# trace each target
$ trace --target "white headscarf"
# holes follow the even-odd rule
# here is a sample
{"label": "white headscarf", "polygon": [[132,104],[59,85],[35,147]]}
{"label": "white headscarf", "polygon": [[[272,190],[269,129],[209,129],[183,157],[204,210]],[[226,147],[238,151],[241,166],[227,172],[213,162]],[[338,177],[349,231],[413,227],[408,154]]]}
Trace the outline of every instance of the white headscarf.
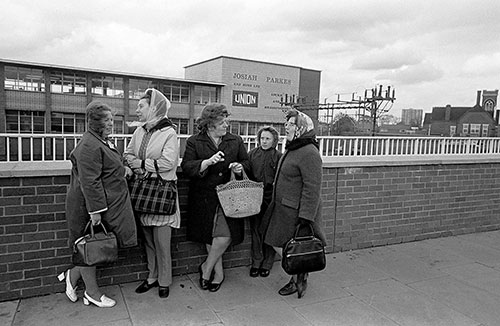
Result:
{"label": "white headscarf", "polygon": [[145,91],[146,95],[151,90],[150,108],[147,116],[146,121],[142,122],[138,121],[127,123],[129,127],[143,126],[147,129],[154,127],[160,120],[164,118],[168,118],[168,112],[171,106],[171,104],[167,97],[157,90],[153,88],[150,88]]}

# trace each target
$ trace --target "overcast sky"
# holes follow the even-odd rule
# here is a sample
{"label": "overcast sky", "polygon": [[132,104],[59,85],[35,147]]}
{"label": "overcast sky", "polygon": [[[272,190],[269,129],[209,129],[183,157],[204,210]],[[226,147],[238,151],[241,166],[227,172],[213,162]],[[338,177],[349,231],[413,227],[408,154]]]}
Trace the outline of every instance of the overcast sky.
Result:
{"label": "overcast sky", "polygon": [[184,77],[184,66],[223,55],[241,58],[297,66],[322,71],[320,101],[334,102],[338,93],[346,99],[354,92],[362,96],[365,89],[380,85],[393,87],[396,91],[396,100],[390,113],[399,116],[402,108],[420,108],[427,112],[434,106],[471,106],[475,104],[477,90],[494,90],[500,88],[500,1],[496,0],[358,0],[174,0],[89,0],[81,1],[59,0],[0,0],[0,58],[25,61],[173,77]]}

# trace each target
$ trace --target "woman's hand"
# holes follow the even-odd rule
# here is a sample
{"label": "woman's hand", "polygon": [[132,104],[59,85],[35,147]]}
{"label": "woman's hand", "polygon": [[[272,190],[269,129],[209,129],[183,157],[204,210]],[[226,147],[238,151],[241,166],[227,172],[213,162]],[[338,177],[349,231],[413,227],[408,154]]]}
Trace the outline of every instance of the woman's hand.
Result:
{"label": "woman's hand", "polygon": [[128,161],[128,166],[132,169],[134,170],[138,168],[141,168],[142,164],[142,160],[136,158],[134,159],[130,159],[132,160]]}
{"label": "woman's hand", "polygon": [[201,165],[200,172],[202,172],[208,168],[210,166],[216,164],[225,160],[224,157],[224,153],[221,151],[219,151],[213,155],[209,158],[202,161]]}
{"label": "woman's hand", "polygon": [[221,151],[219,151],[207,160],[209,160],[209,165],[213,165],[218,163],[224,161],[224,153]]}
{"label": "woman's hand", "polygon": [[125,166],[125,178],[127,178],[127,179],[133,176],[134,173],[133,173],[132,169],[127,166]]}
{"label": "woman's hand", "polygon": [[101,224],[101,214],[99,213],[95,213],[97,214],[90,214],[90,217],[92,225],[97,225]]}
{"label": "woman's hand", "polygon": [[241,163],[233,162],[234,163],[230,163],[229,168],[236,174],[241,174],[243,171],[243,167]]}

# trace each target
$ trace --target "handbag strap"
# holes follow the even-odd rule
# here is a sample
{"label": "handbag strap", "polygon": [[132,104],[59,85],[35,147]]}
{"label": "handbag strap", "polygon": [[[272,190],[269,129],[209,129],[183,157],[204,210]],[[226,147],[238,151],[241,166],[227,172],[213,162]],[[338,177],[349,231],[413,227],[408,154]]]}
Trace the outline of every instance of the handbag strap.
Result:
{"label": "handbag strap", "polygon": [[311,232],[311,235],[307,236],[305,236],[299,237],[298,234],[302,225],[300,224],[299,223],[296,227],[295,233],[293,238],[296,240],[301,240],[310,239],[314,238],[314,230],[310,222],[308,225],[308,226]]}
{"label": "handbag strap", "polygon": [[[249,179],[246,173],[244,167],[242,170],[242,180],[244,180]],[[234,181],[236,178],[234,171],[231,168],[231,176],[230,181]]]}
{"label": "handbag strap", "polygon": [[[164,184],[165,180],[161,177],[159,170],[159,167],[157,161],[158,160],[153,160],[153,162],[156,172],[156,178],[161,180]],[[148,171],[144,176],[142,179],[143,180],[147,179],[152,177],[152,173],[154,172],[150,172]]]}
{"label": "handbag strap", "polygon": [[[89,221],[86,226],[84,232],[84,234],[87,234],[87,230],[90,230],[90,233],[93,238],[95,234],[94,227],[94,225]],[[105,234],[107,235],[108,234],[106,229],[102,222],[98,225],[100,225],[104,233]]]}

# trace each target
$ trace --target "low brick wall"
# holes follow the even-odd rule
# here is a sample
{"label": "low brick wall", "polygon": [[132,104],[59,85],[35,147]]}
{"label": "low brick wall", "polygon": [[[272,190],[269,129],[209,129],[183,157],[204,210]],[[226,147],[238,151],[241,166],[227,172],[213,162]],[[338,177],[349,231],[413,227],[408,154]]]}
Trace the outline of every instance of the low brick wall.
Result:
{"label": "low brick wall", "polygon": [[[500,191],[500,163],[481,163],[477,164],[451,164],[359,167],[353,168],[325,166],[322,188],[323,210],[323,225],[328,241],[327,252],[343,251],[444,236],[500,229],[500,201],[495,200]],[[65,220],[64,205],[69,175],[42,176],[0,177],[0,301],[22,298],[64,291],[64,284],[57,281],[56,275],[70,267],[70,251],[67,245],[68,233]],[[187,241],[185,235],[185,215],[187,199],[187,179],[179,172],[179,186],[182,220],[181,229],[174,230],[172,240],[173,274],[178,275],[196,272],[197,267],[205,258],[205,246]],[[120,251],[118,262],[98,269],[99,284],[104,285],[138,281],[147,276],[145,255],[142,245],[134,248]],[[247,222],[245,242],[230,248],[224,257],[225,267],[245,266],[250,264],[250,236]]]}

